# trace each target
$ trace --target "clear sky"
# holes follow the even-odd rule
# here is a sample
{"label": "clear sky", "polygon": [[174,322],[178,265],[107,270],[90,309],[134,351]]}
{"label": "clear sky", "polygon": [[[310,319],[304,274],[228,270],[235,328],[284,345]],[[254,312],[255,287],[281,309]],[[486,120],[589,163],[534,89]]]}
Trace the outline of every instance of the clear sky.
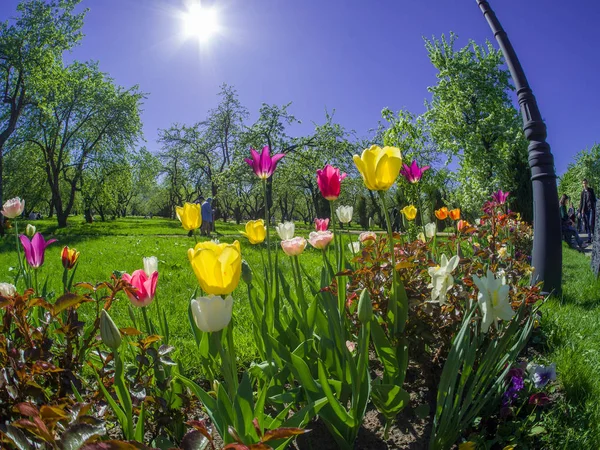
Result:
{"label": "clear sky", "polygon": [[[253,121],[262,102],[279,105],[292,101],[291,112],[305,123],[291,129],[292,136],[310,132],[312,122],[322,123],[325,109],[336,111],[335,121],[363,136],[378,123],[382,107],[405,108],[417,114],[423,113],[428,86],[435,84],[435,70],[428,60],[422,38],[453,31],[459,35],[461,47],[471,38],[480,43],[493,37],[474,0],[213,0],[204,2],[219,7],[220,34],[200,47],[197,40],[182,38],[182,23],[176,12],[185,9],[184,0],[83,0],[82,5],[89,9],[83,30],[86,36],[69,58],[98,60],[101,68],[123,86],[138,85],[149,94],[143,108],[144,135],[150,150],[157,150],[157,129],[167,127],[174,122],[191,124],[204,118],[208,110],[216,105],[219,86],[224,82],[236,87],[242,102],[249,110]],[[600,141],[599,43],[600,3],[596,0],[490,0],[520,58],[548,127],[548,140],[555,156],[558,173],[562,173],[576,152]],[[18,0],[0,0],[0,18],[4,20],[14,15]]]}

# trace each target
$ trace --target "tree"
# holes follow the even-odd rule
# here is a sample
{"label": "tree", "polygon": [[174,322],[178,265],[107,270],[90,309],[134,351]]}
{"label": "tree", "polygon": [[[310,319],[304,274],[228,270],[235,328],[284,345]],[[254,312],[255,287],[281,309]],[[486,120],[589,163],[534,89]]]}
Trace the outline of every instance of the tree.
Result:
{"label": "tree", "polygon": [[[438,71],[438,85],[429,88],[433,98],[427,105],[428,109],[424,116],[428,123],[431,138],[439,150],[451,157],[458,157],[459,170],[454,172],[453,176],[458,185],[455,194],[455,202],[467,211],[476,212],[493,191],[499,188],[519,193],[520,211],[525,219],[532,219],[532,198],[531,183],[528,179],[529,167],[523,163],[527,160],[527,143],[521,128],[521,123],[518,112],[511,102],[509,95],[512,87],[508,70],[504,66],[501,50],[495,50],[489,41],[485,46],[479,46],[472,41],[465,48],[454,50],[456,36],[452,33],[450,38],[426,40],[426,47],[431,61]],[[515,180],[514,169],[520,170],[525,175]]]}
{"label": "tree", "polygon": [[0,206],[4,200],[4,158],[6,151],[6,143],[13,134],[26,108],[44,98],[48,88],[47,84],[61,63],[63,52],[72,48],[82,36],[81,29],[86,10],[79,14],[73,14],[73,10],[80,0],[55,0],[47,2],[42,0],[23,0],[16,9],[20,14],[13,23],[7,21],[0,24],[0,91],[2,95],[0,103]]}
{"label": "tree", "polygon": [[600,189],[600,144],[594,144],[591,148],[580,151],[576,156],[574,161],[569,164],[567,170],[563,175],[559,177],[559,183],[558,187],[559,195],[566,194],[570,197],[577,209],[579,206],[580,194],[582,190],[582,180],[587,179],[590,185],[595,191],[597,196]]}
{"label": "tree", "polygon": [[59,227],[65,227],[75,201],[76,193],[81,188],[81,177],[88,164],[132,147],[141,133],[140,106],[143,96],[136,86],[126,89],[115,85],[113,80],[107,75],[99,71],[97,64],[76,62],[56,72],[47,100],[37,105],[27,115],[26,141],[35,144],[43,156],[45,164],[46,176],[50,189]]}

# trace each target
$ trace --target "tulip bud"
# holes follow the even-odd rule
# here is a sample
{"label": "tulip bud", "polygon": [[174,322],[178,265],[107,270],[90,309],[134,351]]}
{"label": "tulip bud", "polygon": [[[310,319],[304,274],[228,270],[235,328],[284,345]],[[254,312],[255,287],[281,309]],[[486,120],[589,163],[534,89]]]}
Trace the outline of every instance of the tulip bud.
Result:
{"label": "tulip bud", "polygon": [[113,350],[117,350],[120,345],[122,340],[120,332],[116,325],[106,310],[102,310],[100,321],[100,333],[103,343]]}
{"label": "tulip bud", "polygon": [[62,264],[65,269],[72,270],[75,265],[79,257],[80,253],[76,249],[65,246],[62,251],[61,256]]}
{"label": "tulip bud", "polygon": [[10,283],[6,283],[2,282],[1,284],[0,282],[0,295],[2,295],[6,297],[11,297],[16,294],[16,287]]}
{"label": "tulip bud", "polygon": [[373,311],[371,298],[369,292],[365,287],[361,293],[358,305],[358,318],[361,323],[367,323],[372,319],[373,315]]}
{"label": "tulip bud", "polygon": [[244,282],[249,286],[252,282],[253,276],[252,271],[248,263],[244,260],[242,262],[242,273],[241,275]]}
{"label": "tulip bud", "polygon": [[26,226],[26,230],[25,234],[29,237],[31,238],[35,235],[36,231],[36,227],[33,225],[29,224]]}

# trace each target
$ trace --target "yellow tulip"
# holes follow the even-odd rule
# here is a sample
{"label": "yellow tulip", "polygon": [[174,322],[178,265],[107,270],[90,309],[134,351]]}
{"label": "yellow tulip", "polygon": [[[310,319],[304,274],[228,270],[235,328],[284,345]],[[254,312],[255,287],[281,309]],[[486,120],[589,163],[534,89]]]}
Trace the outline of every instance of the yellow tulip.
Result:
{"label": "yellow tulip", "polygon": [[183,207],[176,206],[176,213],[177,217],[181,222],[184,229],[189,231],[194,230],[200,227],[202,223],[201,214],[201,204],[194,204],[186,202]]}
{"label": "yellow tulip", "polygon": [[417,208],[413,205],[409,205],[404,207],[401,211],[405,216],[407,220],[411,220],[411,221],[415,219],[417,214]]}
{"label": "yellow tulip", "polygon": [[248,238],[249,242],[252,244],[259,244],[265,241],[266,235],[266,230],[263,218],[258,220],[253,220],[246,223],[245,228],[245,232],[241,232],[241,234]]}
{"label": "yellow tulip", "polygon": [[459,450],[475,450],[476,448],[476,446],[475,442],[471,441],[467,441],[467,442],[460,443],[458,446]]}
{"label": "yellow tulip", "polygon": [[196,245],[194,249],[188,249],[188,257],[201,287],[207,294],[216,295],[229,295],[237,286],[241,276],[242,257],[239,243],[236,239],[232,244],[218,244],[212,241],[201,242]]}
{"label": "yellow tulip", "polygon": [[402,164],[402,157],[399,149],[395,147],[391,147],[387,146],[382,148],[378,146],[373,145],[369,149],[365,149],[360,157],[356,155],[353,156],[354,163],[361,174],[363,178],[365,186],[370,190],[377,191],[387,191],[395,182],[399,174]]}

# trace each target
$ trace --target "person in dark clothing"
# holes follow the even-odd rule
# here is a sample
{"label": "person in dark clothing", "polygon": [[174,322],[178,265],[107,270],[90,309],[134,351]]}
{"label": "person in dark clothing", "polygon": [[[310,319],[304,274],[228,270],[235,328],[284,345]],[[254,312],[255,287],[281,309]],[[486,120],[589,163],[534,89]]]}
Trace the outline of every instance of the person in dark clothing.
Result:
{"label": "person in dark clothing", "polygon": [[401,220],[399,211],[397,207],[395,207],[392,212],[392,231],[395,232],[400,232],[400,226]]}
{"label": "person in dark clothing", "polygon": [[570,245],[573,239],[574,239],[577,244],[580,251],[582,251],[584,247],[583,241],[577,232],[575,228],[573,223],[568,214],[567,206],[567,202],[570,198],[565,194],[563,194],[560,199],[559,203],[560,207],[560,211],[562,231],[565,238]]}
{"label": "person in dark clothing", "polygon": [[581,193],[579,208],[579,211],[581,215],[584,226],[585,232],[588,233],[588,243],[591,243],[594,230],[595,222],[596,197],[593,189],[588,184],[588,180],[583,178],[583,189]]}

